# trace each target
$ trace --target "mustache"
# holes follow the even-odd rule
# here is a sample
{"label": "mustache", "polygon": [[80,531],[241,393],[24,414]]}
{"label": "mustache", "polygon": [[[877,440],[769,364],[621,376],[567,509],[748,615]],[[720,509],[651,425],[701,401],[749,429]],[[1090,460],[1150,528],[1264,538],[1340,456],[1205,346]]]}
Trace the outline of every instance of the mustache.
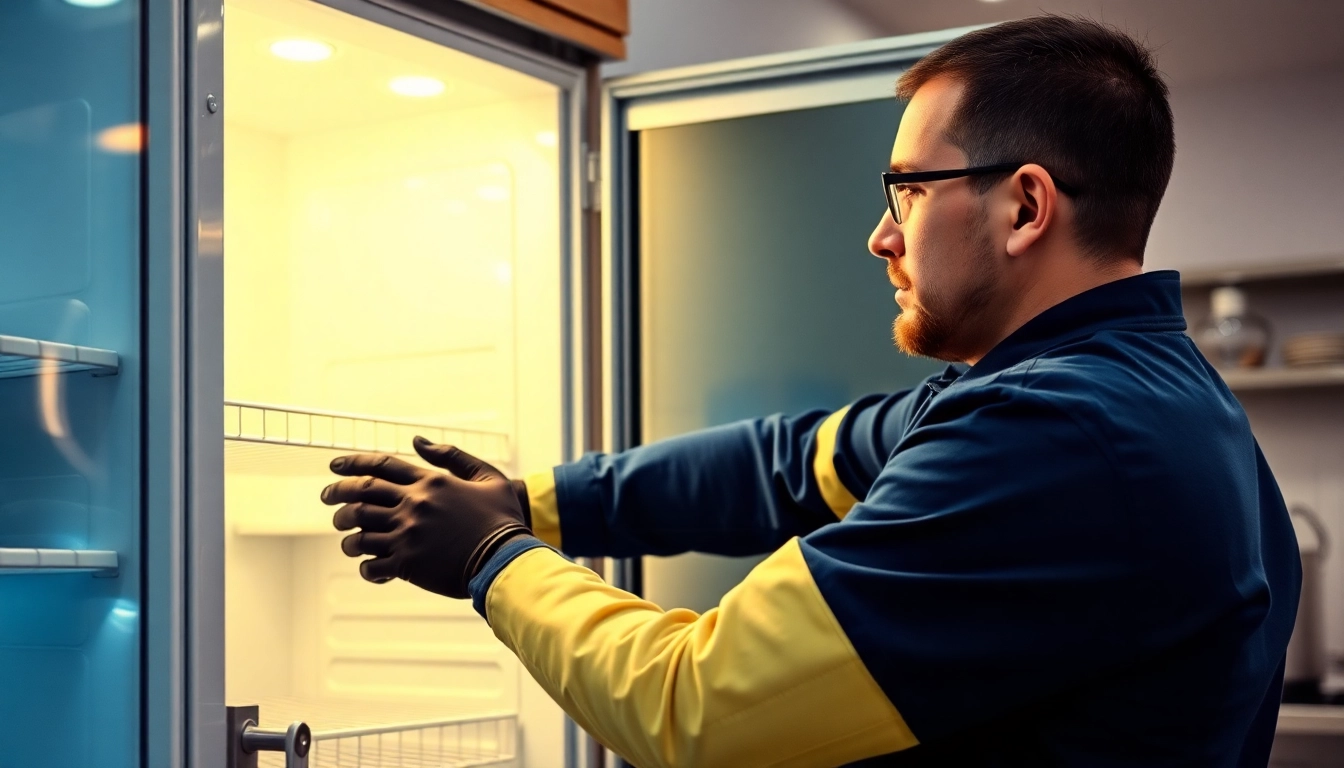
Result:
{"label": "mustache", "polygon": [[887,273],[892,284],[902,290],[909,290],[912,284],[907,275],[901,270],[897,266],[894,261],[889,260],[887,266]]}

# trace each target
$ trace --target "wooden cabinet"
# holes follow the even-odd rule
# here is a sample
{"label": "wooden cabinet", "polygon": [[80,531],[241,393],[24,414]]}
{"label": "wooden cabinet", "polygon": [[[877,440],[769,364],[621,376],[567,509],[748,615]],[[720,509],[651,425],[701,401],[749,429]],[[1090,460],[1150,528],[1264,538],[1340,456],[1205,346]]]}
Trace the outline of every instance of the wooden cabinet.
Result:
{"label": "wooden cabinet", "polygon": [[478,4],[507,15],[524,24],[588,49],[607,59],[622,59],[625,55],[624,37],[629,32],[628,0],[472,0]]}

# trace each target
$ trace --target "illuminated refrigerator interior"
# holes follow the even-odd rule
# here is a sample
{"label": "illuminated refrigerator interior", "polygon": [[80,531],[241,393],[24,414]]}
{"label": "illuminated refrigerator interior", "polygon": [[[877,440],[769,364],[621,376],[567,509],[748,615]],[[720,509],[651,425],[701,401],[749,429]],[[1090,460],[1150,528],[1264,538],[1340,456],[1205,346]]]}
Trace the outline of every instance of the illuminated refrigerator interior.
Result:
{"label": "illuminated refrigerator interior", "polygon": [[[458,445],[512,475],[551,467],[563,459],[560,89],[519,72],[315,3],[286,0],[228,0],[225,48],[225,353],[226,691],[229,704],[259,704],[264,728],[304,719],[315,731],[311,765],[518,765],[524,730],[532,738],[527,765],[561,764],[561,716],[466,602],[448,600],[400,581],[377,586],[362,580],[318,498],[331,457],[358,450],[396,453],[414,462],[413,435]],[[283,755],[265,752],[261,760],[283,765]]]}

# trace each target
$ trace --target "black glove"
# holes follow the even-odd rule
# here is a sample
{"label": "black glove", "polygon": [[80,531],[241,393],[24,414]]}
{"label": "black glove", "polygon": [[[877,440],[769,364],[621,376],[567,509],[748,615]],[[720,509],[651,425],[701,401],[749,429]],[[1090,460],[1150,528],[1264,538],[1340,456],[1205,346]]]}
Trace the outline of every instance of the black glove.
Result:
{"label": "black glove", "polygon": [[520,498],[527,499],[523,484],[511,482],[494,467],[452,446],[435,444],[417,436],[413,446],[425,460],[448,473],[423,468],[385,454],[358,454],[337,458],[330,463],[332,472],[350,477],[326,487],[320,496],[327,505],[344,504],[332,518],[337,530],[363,529],[342,540],[342,552],[351,557],[373,555],[359,565],[362,577],[379,584],[400,577],[428,591],[459,599],[469,597],[468,583],[499,546],[518,535],[530,533]]}

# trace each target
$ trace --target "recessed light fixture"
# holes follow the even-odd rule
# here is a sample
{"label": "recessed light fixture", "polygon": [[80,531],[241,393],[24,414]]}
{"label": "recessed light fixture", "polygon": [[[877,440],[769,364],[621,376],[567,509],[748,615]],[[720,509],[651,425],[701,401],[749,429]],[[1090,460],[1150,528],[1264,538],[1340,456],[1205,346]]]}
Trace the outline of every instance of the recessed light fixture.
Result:
{"label": "recessed light fixture", "polygon": [[333,49],[330,45],[316,40],[297,38],[276,41],[270,47],[270,52],[279,58],[299,62],[315,62],[325,60],[332,55]]}
{"label": "recessed light fixture", "polygon": [[389,84],[390,89],[399,95],[417,98],[422,98],[436,96],[444,92],[445,86],[443,82],[435,78],[424,76],[400,76],[392,79]]}
{"label": "recessed light fixture", "polygon": [[65,0],[66,3],[73,6],[85,8],[102,8],[117,4],[121,0]]}
{"label": "recessed light fixture", "polygon": [[490,202],[502,202],[508,200],[510,196],[510,192],[508,188],[500,185],[483,185],[477,188],[477,195],[483,200]]}

